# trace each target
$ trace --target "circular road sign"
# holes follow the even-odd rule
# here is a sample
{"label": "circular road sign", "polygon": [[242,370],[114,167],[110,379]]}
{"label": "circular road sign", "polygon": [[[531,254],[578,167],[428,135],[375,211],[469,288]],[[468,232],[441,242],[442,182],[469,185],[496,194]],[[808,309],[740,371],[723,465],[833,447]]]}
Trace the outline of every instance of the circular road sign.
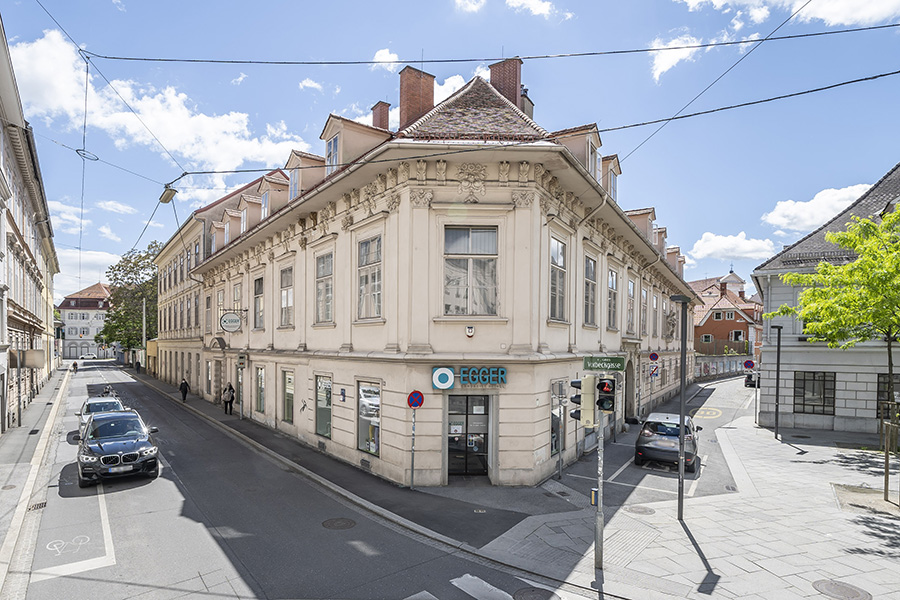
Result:
{"label": "circular road sign", "polygon": [[743,364],[744,368],[747,369],[752,369],[755,365],[754,361],[752,360],[746,360]]}
{"label": "circular road sign", "polygon": [[416,409],[422,406],[424,401],[423,394],[417,390],[413,390],[408,396],[408,404],[412,409]]}
{"label": "circular road sign", "polygon": [[433,387],[436,389],[452,389],[454,386],[455,378],[452,368],[446,367],[438,367],[433,368],[432,379]]}
{"label": "circular road sign", "polygon": [[659,358],[659,356],[656,352],[652,352],[649,356],[650,361],[656,362]]}
{"label": "circular road sign", "polygon": [[240,330],[241,326],[241,318],[239,314],[235,312],[225,312],[220,318],[220,325],[223,330],[230,333]]}

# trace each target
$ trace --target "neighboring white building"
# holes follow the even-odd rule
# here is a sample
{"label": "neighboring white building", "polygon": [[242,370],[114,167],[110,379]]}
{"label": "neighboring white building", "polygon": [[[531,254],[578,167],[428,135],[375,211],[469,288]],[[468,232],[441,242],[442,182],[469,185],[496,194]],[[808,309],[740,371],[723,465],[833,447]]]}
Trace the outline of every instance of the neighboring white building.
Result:
{"label": "neighboring white building", "polygon": [[[765,320],[765,342],[763,347],[759,423],[770,428],[775,422],[775,386],[777,338],[773,325],[782,325],[779,400],[779,425],[784,427],[869,432],[877,432],[877,400],[887,400],[888,371],[886,342],[879,340],[861,343],[850,349],[829,349],[824,342],[811,344],[803,332],[802,323],[794,316]],[[812,273],[820,262],[843,264],[855,260],[855,254],[825,240],[826,233],[845,230],[852,217],[877,218],[886,211],[893,210],[900,199],[900,163],[857,200],[827,223],[756,268],[752,275],[756,288],[762,296],[765,313],[773,312],[783,305],[796,306],[802,287],[788,286],[779,277],[788,272]],[[895,357],[895,389],[900,391],[900,371]]]}
{"label": "neighboring white building", "polygon": [[90,353],[101,359],[114,357],[114,350],[106,344],[95,342],[95,337],[104,327],[106,316],[110,308],[110,289],[106,284],[98,283],[85,289],[66,296],[58,307],[64,333],[64,338],[62,343],[64,359],[77,359]]}
{"label": "neighboring white building", "polygon": [[[159,376],[174,384],[187,374],[195,393],[212,402],[227,381],[236,385],[243,415],[402,485],[411,482],[413,411],[407,402],[411,391],[422,391],[425,404],[416,411],[415,483],[442,486],[454,475],[483,475],[496,485],[534,485],[553,474],[559,458],[571,464],[597,436],[569,417],[560,400],[574,392],[568,381],[585,375],[584,358],[609,355],[623,359],[614,415],[600,417],[605,436],[677,392],[679,385],[679,311],[669,296],[680,293],[699,301],[681,277],[683,259],[646,213],[627,215],[611,194],[620,171],[616,156],[602,157],[595,124],[549,133],[530,119],[531,102],[522,91],[519,58],[491,65],[491,84],[478,76],[437,107],[433,105],[434,76],[408,66],[400,72],[400,131],[388,130],[388,103],[373,106],[373,127],[331,114],[322,133],[325,157],[293,152],[282,173],[276,171],[194,214],[156,257],[160,276]],[[661,376],[650,386],[650,353],[658,353]],[[692,330],[689,326],[687,374],[693,374]]]}
{"label": "neighboring white building", "polygon": [[0,21],[0,119],[3,125],[0,129],[0,238],[3,244],[0,256],[0,368],[0,406],[5,407],[0,415],[0,429],[16,426],[21,422],[21,413],[48,378],[57,361],[54,351],[53,277],[59,270],[46,198],[32,130],[24,118],[4,32]]}

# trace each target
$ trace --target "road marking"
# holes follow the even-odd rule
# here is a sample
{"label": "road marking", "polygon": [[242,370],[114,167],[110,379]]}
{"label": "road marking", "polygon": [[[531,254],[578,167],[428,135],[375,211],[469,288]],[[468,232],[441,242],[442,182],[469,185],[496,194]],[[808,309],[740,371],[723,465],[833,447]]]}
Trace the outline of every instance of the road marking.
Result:
{"label": "road marking", "polygon": [[565,474],[570,477],[572,477],[584,479],[594,481],[596,481],[596,475],[595,477],[583,476],[569,473]]}
{"label": "road marking", "polygon": [[471,596],[480,600],[513,600],[512,596],[477,577],[469,574],[466,574],[458,578],[451,580],[450,583]]}
{"label": "road marking", "polygon": [[72,575],[86,571],[109,566],[114,566],[116,562],[110,524],[104,492],[102,483],[98,483],[98,495],[100,518],[105,554],[99,557],[33,571],[31,577],[31,582],[42,581],[58,577]]}
{"label": "road marking", "polygon": [[422,591],[404,599],[405,600],[439,600],[435,596],[426,591]]}
{"label": "road marking", "polygon": [[687,497],[693,497],[696,489],[699,482],[700,473],[703,469],[705,464],[708,459],[708,455],[703,455],[699,466],[700,468],[700,472],[696,473],[696,477],[692,482],[688,492],[687,493]]}
{"label": "road marking", "polygon": [[615,485],[624,486],[644,490],[659,492],[664,493],[677,494],[677,491],[667,490],[655,488],[650,487],[639,484],[633,484],[614,481],[606,481],[603,483],[609,483]]}
{"label": "road marking", "polygon": [[722,416],[722,411],[718,409],[714,408],[701,407],[694,410],[690,412],[691,416],[696,419],[712,419],[717,418]]}
{"label": "road marking", "polygon": [[631,461],[627,461],[629,462],[624,463],[613,475],[606,480],[608,481],[612,481],[623,471],[631,464]]}

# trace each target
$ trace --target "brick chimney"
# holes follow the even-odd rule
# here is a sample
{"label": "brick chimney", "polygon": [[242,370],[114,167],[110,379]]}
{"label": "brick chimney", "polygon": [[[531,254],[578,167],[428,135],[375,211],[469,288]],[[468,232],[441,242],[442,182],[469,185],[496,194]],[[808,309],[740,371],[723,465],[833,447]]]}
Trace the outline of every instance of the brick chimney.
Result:
{"label": "brick chimney", "polygon": [[399,129],[403,129],[424,115],[434,107],[434,76],[410,66],[406,66],[400,73],[400,116]]}
{"label": "brick chimney", "polygon": [[741,300],[746,300],[745,296],[745,292],[744,290],[740,290],[739,292],[739,296]]}
{"label": "brick chimney", "polygon": [[727,283],[721,281],[720,286],[720,297],[724,297],[726,295],[727,289]]}
{"label": "brick chimney", "polygon": [[375,127],[387,130],[389,129],[389,114],[390,104],[384,101],[380,101],[372,107],[373,125]]}
{"label": "brick chimney", "polygon": [[522,91],[521,74],[521,66],[523,61],[517,57],[515,57],[490,65],[490,82],[492,86],[517,107],[522,109],[521,95]]}

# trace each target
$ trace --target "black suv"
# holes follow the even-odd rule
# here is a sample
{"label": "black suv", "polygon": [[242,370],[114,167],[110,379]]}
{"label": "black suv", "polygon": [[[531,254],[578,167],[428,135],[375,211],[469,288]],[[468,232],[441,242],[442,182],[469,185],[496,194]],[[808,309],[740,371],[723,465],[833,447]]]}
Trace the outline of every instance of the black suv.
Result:
{"label": "black suv", "polygon": [[748,372],[745,377],[744,383],[745,387],[760,387],[760,377],[758,372]]}
{"label": "black suv", "polygon": [[132,410],[92,414],[79,434],[73,438],[79,442],[77,455],[78,483],[82,488],[105,479],[138,474],[143,474],[153,479],[159,475],[158,448],[151,435],[159,430],[155,427],[147,428],[138,413]]}

